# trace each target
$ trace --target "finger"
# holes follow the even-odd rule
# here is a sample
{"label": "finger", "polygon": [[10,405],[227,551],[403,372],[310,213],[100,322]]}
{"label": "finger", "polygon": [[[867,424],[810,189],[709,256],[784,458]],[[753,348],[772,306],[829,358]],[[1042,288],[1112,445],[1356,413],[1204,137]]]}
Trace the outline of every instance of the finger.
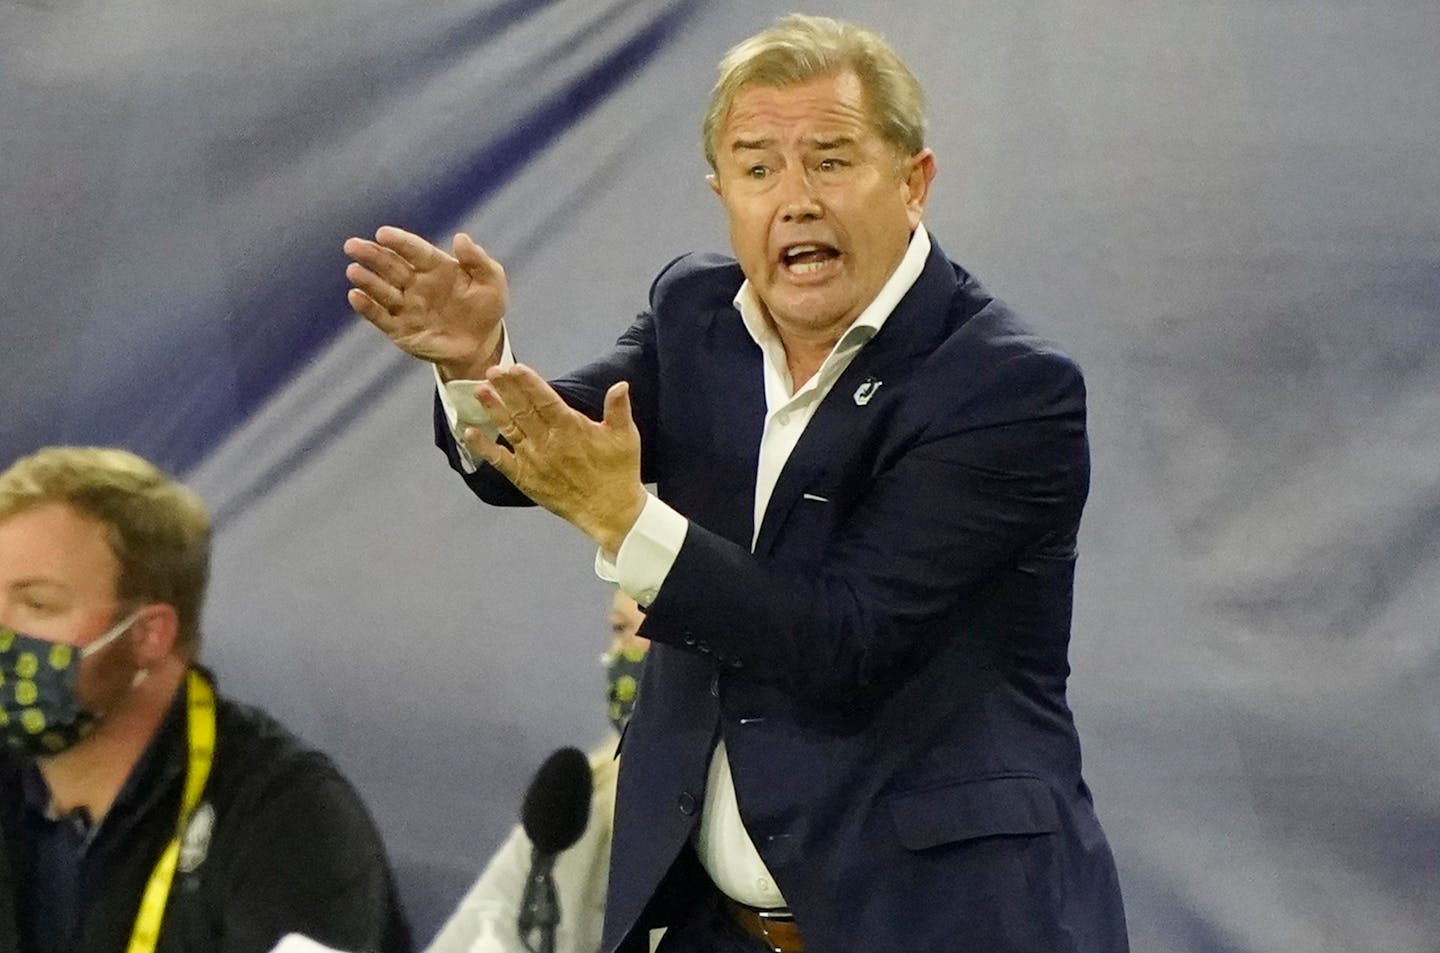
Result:
{"label": "finger", "polygon": [[498,435],[513,449],[518,449],[527,438],[523,430],[513,419],[508,425],[502,428],[498,428]]}
{"label": "finger", "polygon": [[502,436],[513,446],[529,437],[539,437],[548,424],[535,415],[533,407],[527,402],[525,396],[518,388],[508,368],[498,374],[493,367],[486,374],[486,381],[476,389],[477,397]]}
{"label": "finger", "polygon": [[404,288],[413,277],[415,269],[393,250],[363,239],[351,238],[344,245],[345,253],[353,260],[386,281],[398,288]]}
{"label": "finger", "polygon": [[450,257],[434,245],[417,235],[393,226],[382,226],[376,233],[376,243],[394,252],[411,267],[419,271],[427,271],[442,266]]}
{"label": "finger", "polygon": [[492,257],[466,233],[457,233],[452,240],[452,253],[466,271],[476,278],[487,283],[492,283],[498,278],[503,279],[504,271],[499,262]]}
{"label": "finger", "polygon": [[347,294],[347,301],[351,308],[360,316],[383,329],[387,326],[393,316],[390,312],[362,291],[352,288]]}
{"label": "finger", "polygon": [[513,479],[516,468],[515,455],[495,441],[488,438],[476,428],[471,427],[465,429],[462,434],[463,442],[473,456],[484,461],[509,479]]}
{"label": "finger", "polygon": [[567,422],[580,415],[569,407],[547,381],[531,368],[522,364],[516,364],[506,368],[496,368],[487,374],[487,379],[494,384],[510,409],[513,416],[531,418],[543,425],[552,427]]}
{"label": "finger", "polygon": [[[477,400],[501,435],[513,446],[516,441],[512,437],[518,428],[512,409],[492,382],[488,380],[477,385],[474,392]],[[518,437],[523,440],[523,432]]]}
{"label": "finger", "polygon": [[403,302],[403,291],[392,283],[382,278],[363,266],[352,262],[346,269],[346,277],[354,288],[366,295],[368,299],[383,307],[390,313],[397,311]]}
{"label": "finger", "polygon": [[610,387],[605,394],[603,423],[606,427],[624,432],[635,428],[628,382],[620,381]]}

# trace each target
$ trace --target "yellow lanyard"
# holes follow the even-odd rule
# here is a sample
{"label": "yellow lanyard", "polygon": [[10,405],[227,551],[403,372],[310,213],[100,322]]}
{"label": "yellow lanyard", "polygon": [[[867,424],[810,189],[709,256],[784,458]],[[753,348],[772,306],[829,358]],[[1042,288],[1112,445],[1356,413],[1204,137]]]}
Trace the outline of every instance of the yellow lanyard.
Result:
{"label": "yellow lanyard", "polygon": [[200,802],[212,766],[216,737],[216,717],[214,693],[206,678],[191,669],[187,679],[187,718],[188,764],[176,831],[156,865],[148,881],[126,953],[153,953],[156,947],[182,844],[182,839],[193,812]]}

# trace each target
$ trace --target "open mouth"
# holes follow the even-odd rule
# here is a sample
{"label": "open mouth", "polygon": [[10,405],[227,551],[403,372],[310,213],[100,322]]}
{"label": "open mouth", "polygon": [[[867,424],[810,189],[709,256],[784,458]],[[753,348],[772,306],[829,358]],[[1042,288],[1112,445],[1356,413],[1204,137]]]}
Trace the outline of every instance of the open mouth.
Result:
{"label": "open mouth", "polygon": [[818,273],[840,257],[840,251],[832,246],[821,243],[802,243],[789,246],[783,249],[780,256],[780,263],[791,274],[800,276]]}

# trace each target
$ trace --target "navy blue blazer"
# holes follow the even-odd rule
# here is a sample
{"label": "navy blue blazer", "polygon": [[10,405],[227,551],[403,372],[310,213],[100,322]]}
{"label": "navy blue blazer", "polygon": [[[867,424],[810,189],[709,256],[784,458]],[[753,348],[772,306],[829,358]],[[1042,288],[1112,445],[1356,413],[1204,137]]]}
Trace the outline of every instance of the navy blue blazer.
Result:
{"label": "navy blue blazer", "polygon": [[[1055,953],[1127,950],[1123,911],[1112,857],[1081,776],[1080,748],[1065,694],[1077,532],[1090,479],[1083,379],[1073,361],[1033,333],[935,245],[916,284],[823,400],[779,477],[751,553],[755,469],[765,414],[761,354],[731,303],[744,277],[730,258],[688,255],[671,264],[653,284],[650,305],[604,357],[553,383],[568,402],[598,420],[607,387],[627,379],[643,444],[643,479],[691,522],[682,549],[640,631],[653,641],[635,711],[623,743],[604,949],[640,950],[646,928],[672,922],[697,897],[690,837],[696,827],[713,746],[724,737],[745,824],[815,953],[950,951]],[[502,505],[528,502],[501,475],[484,467],[465,479],[484,500]],[[455,446],[437,409],[437,440],[459,470]]]}

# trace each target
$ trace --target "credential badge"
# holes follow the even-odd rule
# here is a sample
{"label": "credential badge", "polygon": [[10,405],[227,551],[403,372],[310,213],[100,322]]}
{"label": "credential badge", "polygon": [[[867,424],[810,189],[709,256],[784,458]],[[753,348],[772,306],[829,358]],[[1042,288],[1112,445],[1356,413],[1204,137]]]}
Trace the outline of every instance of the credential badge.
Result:
{"label": "credential badge", "polygon": [[178,865],[179,872],[192,874],[204,861],[208,853],[215,821],[215,811],[208,801],[199,805],[192,814],[183,835]]}

